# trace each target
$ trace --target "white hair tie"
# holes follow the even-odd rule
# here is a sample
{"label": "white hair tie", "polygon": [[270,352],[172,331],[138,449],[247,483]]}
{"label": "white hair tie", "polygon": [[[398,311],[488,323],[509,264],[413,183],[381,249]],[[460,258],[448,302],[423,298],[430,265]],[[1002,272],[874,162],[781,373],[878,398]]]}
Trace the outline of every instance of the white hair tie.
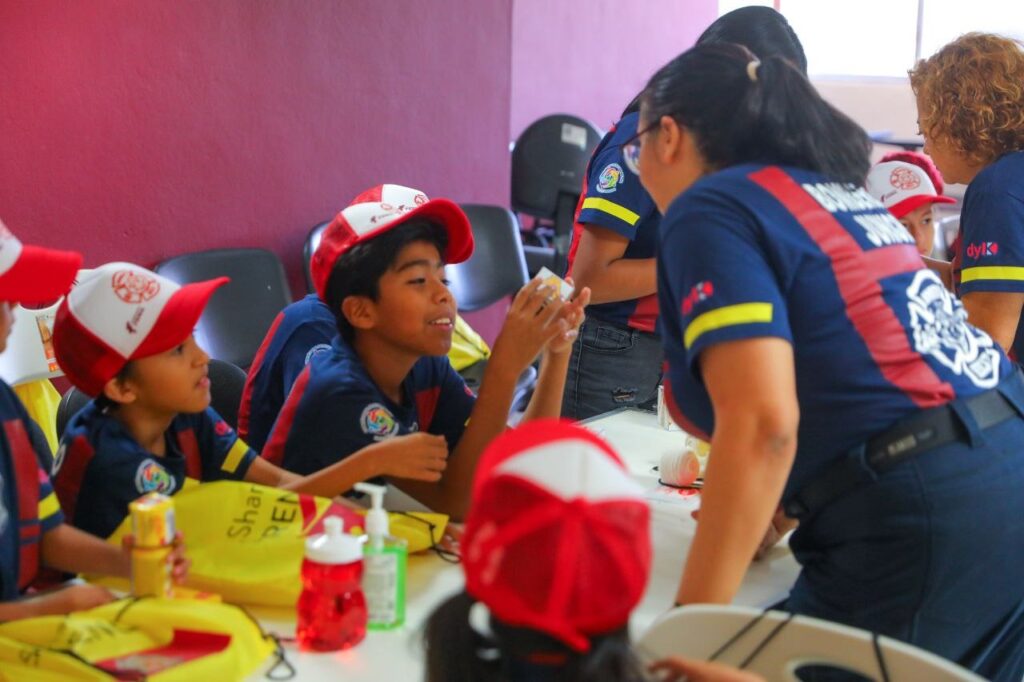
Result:
{"label": "white hair tie", "polygon": [[761,63],[758,59],[754,59],[747,63],[746,72],[751,82],[757,82],[757,71]]}

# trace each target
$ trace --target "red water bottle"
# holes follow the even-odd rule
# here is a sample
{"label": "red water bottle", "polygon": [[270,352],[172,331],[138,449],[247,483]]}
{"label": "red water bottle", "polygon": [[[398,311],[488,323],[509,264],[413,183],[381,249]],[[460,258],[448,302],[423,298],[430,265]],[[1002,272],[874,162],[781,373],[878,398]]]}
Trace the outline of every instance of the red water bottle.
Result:
{"label": "red water bottle", "polygon": [[304,559],[301,569],[302,590],[297,607],[297,640],[303,648],[318,651],[330,651],[352,647],[365,637],[368,618],[366,603],[361,587],[363,569],[361,541],[343,532],[344,523],[341,518],[332,516],[324,520],[324,533],[307,539]]}

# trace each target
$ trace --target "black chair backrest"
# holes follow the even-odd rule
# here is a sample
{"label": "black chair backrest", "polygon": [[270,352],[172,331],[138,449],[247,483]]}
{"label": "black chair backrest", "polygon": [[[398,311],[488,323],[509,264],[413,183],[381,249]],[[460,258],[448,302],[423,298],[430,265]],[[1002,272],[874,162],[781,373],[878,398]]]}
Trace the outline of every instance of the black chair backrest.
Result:
{"label": "black chair backrest", "polygon": [[591,155],[602,137],[601,133],[590,121],[568,114],[554,114],[539,119],[530,125],[518,138],[512,151],[511,202],[513,210],[554,222],[555,271],[562,275],[569,248],[574,215]]}
{"label": "black chair backrest", "polygon": [[214,358],[228,361],[244,369],[250,365],[267,331],[279,312],[292,301],[283,266],[275,254],[263,249],[217,249],[181,255],[162,262],[154,270],[161,275],[181,284],[228,276],[232,281],[214,293],[198,324],[196,337],[201,346]]}
{"label": "black chair backrest", "polygon": [[472,257],[463,263],[448,266],[447,275],[451,282],[450,287],[461,310],[468,312],[484,308],[507,296],[514,294],[528,281],[527,268],[519,233],[518,221],[508,209],[499,206],[475,204],[461,204],[469,219],[475,240],[475,248]]}
{"label": "black chair backrest", "polygon": [[56,430],[58,438],[62,438],[67,425],[71,418],[87,404],[92,398],[72,385],[63,395],[59,403],[56,415]]}
{"label": "black chair backrest", "polygon": [[315,287],[312,279],[311,266],[311,259],[319,244],[324,231],[331,221],[327,220],[316,225],[310,230],[303,247],[303,258],[305,279],[309,293],[315,293]]}
{"label": "black chair backrest", "polygon": [[[238,411],[247,373],[229,362],[211,359],[209,363],[208,373],[211,390],[211,407],[233,428],[237,428]],[[72,386],[62,397],[57,409],[56,426],[58,438],[62,436],[70,419],[90,401],[91,397]]]}

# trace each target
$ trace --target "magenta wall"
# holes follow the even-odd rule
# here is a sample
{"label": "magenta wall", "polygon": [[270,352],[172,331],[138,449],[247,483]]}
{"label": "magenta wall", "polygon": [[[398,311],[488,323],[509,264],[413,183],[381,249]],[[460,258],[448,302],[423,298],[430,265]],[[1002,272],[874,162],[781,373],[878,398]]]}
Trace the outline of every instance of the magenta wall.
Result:
{"label": "magenta wall", "polygon": [[576,114],[589,119],[601,129],[607,129],[657,68],[692,45],[701,32],[717,17],[717,0],[645,0],[629,3],[618,0],[588,0],[581,2],[542,0],[515,0],[513,4],[512,102],[510,114],[510,128],[514,138],[533,121],[546,114],[560,112]]}
{"label": "magenta wall", "polygon": [[447,0],[442,4],[396,0],[173,0],[4,0],[0,12],[0,217],[21,237],[80,250],[90,266],[115,258],[150,264],[183,251],[228,246],[262,246],[274,250],[285,262],[295,294],[302,293],[301,245],[310,226],[332,215],[362,189],[383,181],[398,182],[461,201],[507,203],[508,183],[511,0]]}

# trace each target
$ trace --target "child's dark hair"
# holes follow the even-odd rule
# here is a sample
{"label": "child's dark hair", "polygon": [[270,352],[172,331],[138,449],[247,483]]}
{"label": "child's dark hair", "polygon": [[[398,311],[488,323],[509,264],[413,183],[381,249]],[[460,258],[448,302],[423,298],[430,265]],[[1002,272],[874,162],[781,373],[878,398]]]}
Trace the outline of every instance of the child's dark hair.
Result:
{"label": "child's dark hair", "polygon": [[[716,20],[705,30],[697,40],[696,45],[733,43],[745,46],[755,54],[765,57],[778,56],[790,61],[803,73],[807,73],[807,59],[802,45],[793,29],[783,15],[772,8],[759,6],[745,6],[727,13]],[[640,106],[640,94],[623,111],[622,116],[638,111]]]}
{"label": "child's dark hair", "polygon": [[[425,627],[424,640],[426,651],[426,682],[513,682],[517,679],[566,682],[640,682],[646,679],[642,667],[631,649],[626,628],[591,639],[591,650],[584,654],[577,653],[558,641],[536,631],[510,627],[492,618],[490,624],[494,636],[493,640],[478,633],[469,623],[470,611],[476,600],[464,591],[442,603],[431,615]],[[542,652],[543,663],[531,662],[530,653]]]}
{"label": "child's dark hair", "polygon": [[339,258],[333,268],[325,290],[325,301],[335,316],[339,332],[344,340],[351,344],[354,339],[355,331],[341,310],[342,303],[348,296],[365,296],[376,301],[379,294],[379,279],[395,262],[398,255],[404,247],[414,242],[423,241],[434,245],[443,258],[448,244],[448,234],[442,226],[422,218],[416,218],[354,247]]}
{"label": "child's dark hair", "polygon": [[[125,364],[117,373],[114,378],[118,381],[122,383],[132,377],[134,370],[134,362],[129,359]],[[109,398],[101,391],[100,395],[95,396],[94,399],[98,407],[104,411],[118,407],[119,404]]]}
{"label": "child's dark hair", "polygon": [[733,44],[708,44],[695,47],[672,60],[652,77],[641,96],[647,125],[665,116],[672,117],[694,134],[700,152],[711,171],[743,163],[761,163],[792,166],[817,172],[833,180],[862,185],[869,169],[870,141],[863,129],[824,100],[801,72],[789,60],[776,56],[759,60],[748,48]]}

